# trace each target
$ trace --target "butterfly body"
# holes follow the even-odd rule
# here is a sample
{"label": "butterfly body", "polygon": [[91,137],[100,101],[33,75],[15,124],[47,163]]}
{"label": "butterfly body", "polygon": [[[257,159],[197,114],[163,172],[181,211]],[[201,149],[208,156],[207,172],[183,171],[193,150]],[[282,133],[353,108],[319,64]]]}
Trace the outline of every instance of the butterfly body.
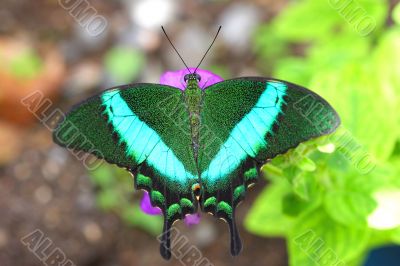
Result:
{"label": "butterfly body", "polygon": [[[188,76],[185,90],[158,84],[134,84],[122,86],[107,90],[91,98],[74,108],[60,124],[54,134],[54,140],[62,146],[91,153],[110,162],[126,168],[134,175],[135,188],[149,191],[151,203],[161,209],[164,216],[164,226],[160,250],[163,257],[167,259],[171,257],[170,236],[170,229],[174,221],[197,212],[198,208],[226,221],[230,227],[231,245],[231,254],[237,255],[242,247],[235,221],[235,208],[244,199],[249,185],[256,182],[262,164],[304,141],[333,132],[339,124],[340,120],[333,108],[318,95],[300,86],[280,80],[256,77],[237,78],[220,82],[204,88],[199,87],[199,75]],[[304,106],[310,110],[304,115]]]}
{"label": "butterfly body", "polygon": [[188,77],[187,86],[183,93],[186,106],[189,116],[190,126],[191,130],[192,144],[194,158],[197,163],[198,150],[199,148],[199,132],[201,124],[200,112],[201,108],[202,96],[203,96],[202,91],[199,86],[196,76],[192,75]]}

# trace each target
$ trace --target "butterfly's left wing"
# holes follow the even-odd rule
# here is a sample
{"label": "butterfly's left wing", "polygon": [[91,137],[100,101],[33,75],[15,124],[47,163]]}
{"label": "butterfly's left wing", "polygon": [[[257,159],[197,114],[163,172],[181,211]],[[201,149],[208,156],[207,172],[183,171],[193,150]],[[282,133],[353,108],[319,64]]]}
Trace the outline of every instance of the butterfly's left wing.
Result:
{"label": "butterfly's left wing", "polygon": [[168,258],[172,255],[170,249],[169,228],[175,220],[184,218],[186,214],[197,212],[197,201],[192,191],[192,185],[198,182],[197,169],[193,155],[188,113],[182,99],[182,91],[173,87],[157,84],[133,84],[110,89],[83,102],[66,115],[66,119],[61,122],[54,134],[54,141],[62,146],[75,150],[91,153],[100,158],[125,168],[134,174],[134,181],[136,188],[148,190],[152,205],[160,208],[164,216],[164,232],[161,247],[161,253],[164,258]]}
{"label": "butterfly's left wing", "polygon": [[200,204],[203,211],[210,212],[218,217],[225,219],[229,223],[231,234],[231,252],[234,256],[241,251],[241,244],[234,220],[235,208],[244,197],[247,187],[256,181],[260,166],[268,160],[293,148],[302,142],[334,131],[340,122],[339,117],[331,106],[322,98],[309,90],[290,83],[278,80],[262,78],[238,78],[217,83],[205,89],[201,117],[202,125],[200,129],[200,143],[198,163],[202,186]]}

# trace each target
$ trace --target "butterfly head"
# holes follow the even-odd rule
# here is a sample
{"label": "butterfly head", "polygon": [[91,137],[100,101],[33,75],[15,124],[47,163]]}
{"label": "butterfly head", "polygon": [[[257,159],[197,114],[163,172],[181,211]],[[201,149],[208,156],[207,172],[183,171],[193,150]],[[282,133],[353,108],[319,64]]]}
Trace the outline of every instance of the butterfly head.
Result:
{"label": "butterfly head", "polygon": [[200,82],[201,80],[201,76],[199,74],[195,73],[189,73],[191,74],[187,74],[184,76],[184,80],[187,84],[189,81],[193,81]]}

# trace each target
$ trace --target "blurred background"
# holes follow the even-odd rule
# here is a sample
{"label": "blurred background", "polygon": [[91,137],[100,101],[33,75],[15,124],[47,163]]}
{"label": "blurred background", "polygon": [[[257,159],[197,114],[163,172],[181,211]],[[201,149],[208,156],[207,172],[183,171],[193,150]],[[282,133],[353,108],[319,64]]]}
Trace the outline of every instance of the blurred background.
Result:
{"label": "blurred background", "polygon": [[164,25],[175,45],[190,66],[197,65],[220,24],[223,30],[201,68],[210,70],[226,79],[241,76],[269,76],[290,81],[312,89],[328,100],[341,116],[344,125],[333,135],[309,141],[261,168],[264,175],[238,208],[237,218],[244,245],[243,252],[236,258],[230,257],[228,227],[224,222],[202,213],[200,224],[188,226],[181,221],[175,224],[180,234],[188,239],[187,247],[197,247],[205,259],[201,265],[289,265],[298,266],[321,265],[400,265],[400,198],[400,4],[394,0],[263,0],[241,1],[215,0],[182,1],[166,0],[109,1],[93,0],[1,0],[0,8],[0,265],[54,265],[77,266],[196,265],[186,258],[173,257],[170,263],[163,261],[159,254],[159,244],[155,237],[161,233],[162,217],[145,215],[139,207],[143,192],[133,190],[132,177],[125,171],[104,163],[94,170],[89,170],[69,151],[53,144],[51,134],[57,111],[66,111],[74,104],[109,87],[132,82],[157,82],[164,71],[182,69],[183,65],[163,35],[160,26]]}

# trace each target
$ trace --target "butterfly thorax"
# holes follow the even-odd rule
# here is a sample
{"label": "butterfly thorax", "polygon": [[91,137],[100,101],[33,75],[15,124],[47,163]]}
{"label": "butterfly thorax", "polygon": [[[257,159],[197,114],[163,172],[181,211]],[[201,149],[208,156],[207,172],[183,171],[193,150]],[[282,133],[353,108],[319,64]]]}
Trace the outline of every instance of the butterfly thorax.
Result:
{"label": "butterfly thorax", "polygon": [[193,150],[195,159],[197,161],[199,142],[200,119],[200,113],[202,98],[202,91],[200,88],[196,79],[188,79],[187,86],[184,92],[184,97],[186,106],[189,114],[189,118],[191,129],[191,133]]}

